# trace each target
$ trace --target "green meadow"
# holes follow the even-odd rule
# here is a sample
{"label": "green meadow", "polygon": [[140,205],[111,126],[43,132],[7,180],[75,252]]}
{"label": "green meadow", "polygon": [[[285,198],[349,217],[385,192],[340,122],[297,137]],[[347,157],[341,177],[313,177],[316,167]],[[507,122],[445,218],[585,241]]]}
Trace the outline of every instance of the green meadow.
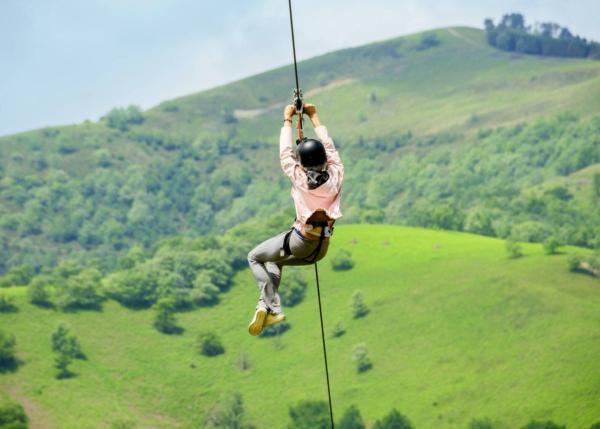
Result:
{"label": "green meadow", "polygon": [[[510,428],[520,427],[533,419],[550,419],[571,429],[586,428],[600,419],[600,343],[597,330],[600,325],[600,280],[568,271],[568,253],[580,249],[562,248],[559,255],[546,255],[540,244],[524,244],[522,258],[509,259],[503,240],[461,233],[382,225],[340,225],[336,230],[329,257],[342,247],[351,250],[356,266],[348,271],[333,271],[327,259],[319,264],[329,358],[334,411],[339,418],[348,406],[356,404],[369,425],[395,407],[410,418],[417,428],[465,428],[473,418],[488,417]],[[13,287],[4,292],[14,296],[19,312],[0,314],[0,325],[16,334],[20,366],[16,372],[1,374],[0,389],[25,406],[33,428],[89,429],[129,423],[139,428],[202,428],[209,409],[236,391],[243,395],[247,419],[258,428],[285,428],[289,422],[288,407],[304,399],[326,399],[318,312],[312,267],[302,268],[310,285],[303,303],[285,311],[292,328],[278,337],[253,338],[246,331],[258,294],[249,270],[240,271],[219,305],[177,314],[178,324],[185,329],[182,335],[164,335],[152,328],[153,311],[125,309],[113,301],[106,302],[101,311],[59,312],[27,304],[24,288]],[[74,378],[56,380],[50,336],[61,320],[70,324],[88,358],[73,365]],[[202,330],[218,331],[227,352],[211,358],[198,354],[194,339]],[[351,351],[358,343],[365,343],[374,368],[359,375]],[[370,313],[362,319],[352,319],[351,296],[357,289],[363,292]],[[345,335],[333,339],[330,329],[340,320],[346,328]],[[243,353],[251,366],[243,371],[237,363]]]}

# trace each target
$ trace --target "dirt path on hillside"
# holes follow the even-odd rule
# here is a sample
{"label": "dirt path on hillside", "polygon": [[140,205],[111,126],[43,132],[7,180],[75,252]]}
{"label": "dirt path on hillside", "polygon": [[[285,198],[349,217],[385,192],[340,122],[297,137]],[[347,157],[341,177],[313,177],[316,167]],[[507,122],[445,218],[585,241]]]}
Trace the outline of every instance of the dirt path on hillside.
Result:
{"label": "dirt path on hillside", "polygon": [[53,429],[57,427],[53,424],[52,424],[48,415],[36,404],[26,396],[23,393],[20,386],[13,386],[8,389],[8,394],[17,402],[22,405],[25,410],[27,417],[28,417],[29,429]]}
{"label": "dirt path on hillside", "polygon": [[[234,109],[233,114],[236,119],[246,119],[253,118],[266,113],[282,108],[290,102],[284,101],[286,102],[279,102],[263,108],[255,109]],[[318,87],[306,92],[303,96],[307,99],[323,92],[331,90],[338,87],[350,84],[357,80],[350,78],[345,79],[341,79],[335,80],[325,85]]]}
{"label": "dirt path on hillside", "polygon": [[479,44],[478,44],[472,40],[461,34],[454,29],[452,28],[448,28],[447,31],[452,35],[464,41],[473,46],[479,46]]}

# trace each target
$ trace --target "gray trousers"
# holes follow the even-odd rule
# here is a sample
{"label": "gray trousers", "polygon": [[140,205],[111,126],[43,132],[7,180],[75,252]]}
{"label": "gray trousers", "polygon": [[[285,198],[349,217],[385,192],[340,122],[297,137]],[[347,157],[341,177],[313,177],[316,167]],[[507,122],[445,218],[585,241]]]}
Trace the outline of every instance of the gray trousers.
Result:
{"label": "gray trousers", "polygon": [[[293,255],[281,256],[281,250],[284,244],[284,238],[288,231],[279,234],[263,242],[254,248],[248,255],[248,261],[252,272],[257,281],[260,292],[259,300],[256,309],[263,308],[275,314],[282,313],[280,298],[278,291],[281,279],[283,265],[309,265],[313,263],[314,254],[311,256],[318,246],[318,241],[305,239],[295,230],[290,235],[289,246]],[[329,244],[329,239],[325,239],[314,262],[321,260],[326,255]],[[310,258],[310,263],[305,259]]]}

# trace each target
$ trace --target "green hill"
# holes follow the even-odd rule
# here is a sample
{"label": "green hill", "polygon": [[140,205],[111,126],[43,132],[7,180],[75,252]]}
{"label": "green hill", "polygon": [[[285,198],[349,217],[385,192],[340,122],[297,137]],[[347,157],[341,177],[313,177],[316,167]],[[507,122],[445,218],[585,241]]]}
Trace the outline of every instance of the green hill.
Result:
{"label": "green hill", "polygon": [[[533,195],[530,189],[600,163],[600,118],[600,61],[536,57],[503,52],[486,45],[483,30],[450,27],[335,52],[300,63],[300,78],[308,100],[317,103],[347,166],[345,222],[381,222],[462,230],[502,237],[513,235],[522,240],[540,241],[553,234],[568,243],[593,247],[600,235],[597,229],[599,187],[584,186],[574,200],[556,198],[551,194]],[[282,107],[290,98],[293,70],[288,66],[203,92],[164,103],[146,112],[114,110],[98,123],[48,128],[0,138],[0,273],[23,264],[40,270],[70,256],[86,263],[95,258],[107,272],[115,267],[118,255],[137,242],[149,248],[157,239],[176,234],[194,235],[220,233],[244,222],[272,215],[290,204],[286,182],[281,176],[277,161],[277,139]]]}
{"label": "green hill", "polygon": [[[325,322],[328,332],[338,320],[348,329],[344,336],[328,339],[333,399],[337,417],[351,404],[356,404],[367,422],[372,423],[396,407],[420,428],[466,428],[469,420],[486,416],[509,427],[520,427],[532,419],[551,419],[572,429],[587,428],[600,418],[600,407],[597,400],[600,371],[597,329],[600,319],[600,285],[595,278],[568,272],[567,254],[546,256],[539,244],[524,244],[524,258],[507,259],[504,241],[461,233],[386,226],[347,225],[337,228],[330,255],[342,248],[350,249],[357,266],[348,272],[333,272],[327,260],[320,265]],[[288,407],[304,399],[326,399],[315,289],[312,282],[304,302],[286,311],[292,329],[277,338],[252,338],[245,331],[258,294],[248,269],[237,274],[234,284],[218,306],[178,314],[178,322],[185,330],[182,335],[162,335],[152,328],[152,311],[126,309],[111,301],[99,312],[62,313],[27,305],[21,287],[6,290],[15,296],[19,312],[0,314],[1,324],[15,333],[22,363],[17,372],[0,376],[0,388],[25,405],[34,427],[105,428],[118,421],[134,421],[139,428],[200,428],[209,408],[232,392],[242,392],[247,416],[257,428],[286,426]],[[49,338],[59,321],[67,321],[79,338],[88,360],[74,364],[75,378],[56,380]],[[195,335],[206,329],[219,331],[227,353],[210,359],[195,352]],[[358,375],[352,357],[353,346],[365,342],[374,368]],[[361,289],[371,313],[361,319],[352,319],[351,295]],[[243,352],[251,364],[245,372],[236,365]],[[312,268],[303,269],[308,279],[312,279]]]}

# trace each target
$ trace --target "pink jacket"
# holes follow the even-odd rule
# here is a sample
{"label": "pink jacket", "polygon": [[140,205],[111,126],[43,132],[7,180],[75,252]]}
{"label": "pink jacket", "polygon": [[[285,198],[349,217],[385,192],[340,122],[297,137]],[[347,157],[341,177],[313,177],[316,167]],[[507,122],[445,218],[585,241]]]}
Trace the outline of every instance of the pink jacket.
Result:
{"label": "pink jacket", "polygon": [[294,226],[301,231],[305,231],[306,221],[316,209],[324,209],[328,216],[333,219],[339,219],[342,215],[340,208],[341,191],[343,179],[344,169],[341,159],[325,126],[315,127],[315,132],[325,147],[327,158],[327,170],[330,178],[322,185],[315,189],[310,190],[307,185],[307,176],[292,146],[292,127],[282,127],[280,137],[280,158],[282,170],[289,178],[292,184],[291,194],[295,204],[296,214],[296,221]]}

